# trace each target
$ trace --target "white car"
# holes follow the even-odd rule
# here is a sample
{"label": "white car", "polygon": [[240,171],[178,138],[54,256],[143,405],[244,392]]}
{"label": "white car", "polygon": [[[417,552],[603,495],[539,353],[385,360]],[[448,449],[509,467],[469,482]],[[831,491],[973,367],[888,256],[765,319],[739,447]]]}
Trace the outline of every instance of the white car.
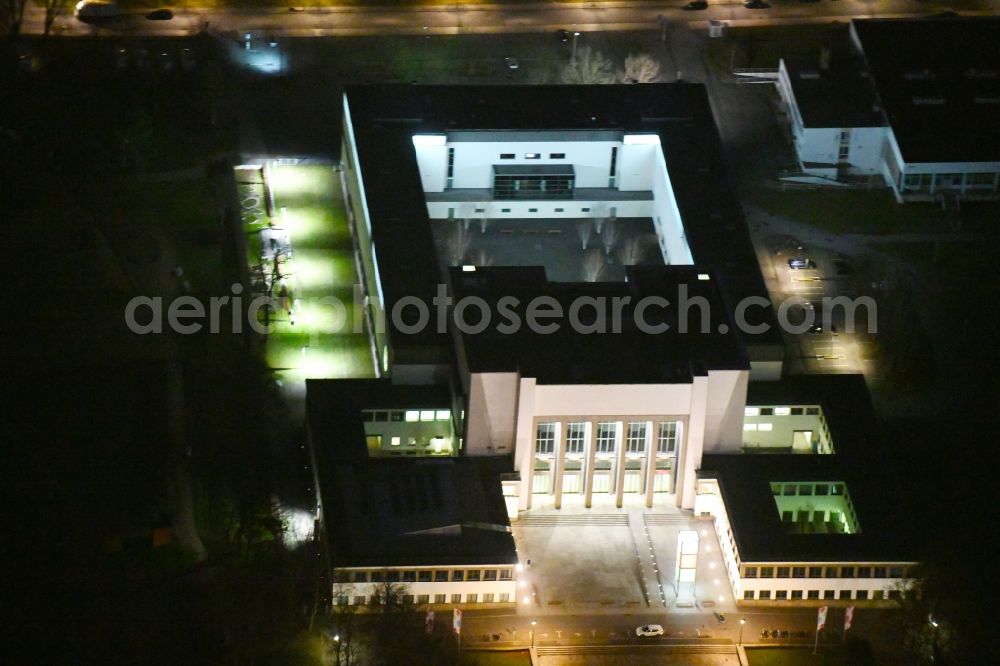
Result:
{"label": "white car", "polygon": [[519,68],[519,63],[517,59],[511,57],[507,57],[503,59],[505,64],[508,69],[515,70]]}
{"label": "white car", "polygon": [[641,637],[652,637],[665,635],[662,625],[653,624],[636,627],[636,636]]}

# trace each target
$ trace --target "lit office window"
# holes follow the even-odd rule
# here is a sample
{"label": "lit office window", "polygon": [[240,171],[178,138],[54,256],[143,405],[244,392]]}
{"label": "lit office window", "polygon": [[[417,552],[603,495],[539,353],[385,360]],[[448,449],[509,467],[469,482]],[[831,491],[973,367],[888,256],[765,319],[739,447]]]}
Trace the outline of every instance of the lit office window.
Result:
{"label": "lit office window", "polygon": [[597,427],[598,429],[596,441],[597,445],[597,452],[602,453],[613,453],[615,449],[615,441],[617,433],[617,422],[600,422]]}
{"label": "lit office window", "polygon": [[400,446],[401,442],[401,438],[398,436],[392,436],[391,439],[391,446]]}
{"label": "lit office window", "polygon": [[757,426],[758,431],[773,431],[773,424],[769,423],[758,423]]}
{"label": "lit office window", "polygon": [[745,416],[759,416],[760,412],[759,408],[755,407],[745,407]]}
{"label": "lit office window", "polygon": [[536,439],[536,453],[543,454],[550,454],[554,452],[555,436],[555,423],[549,422],[537,424]]}
{"label": "lit office window", "polygon": [[791,415],[791,407],[774,407],[774,415]]}
{"label": "lit office window", "polygon": [[420,421],[435,421],[435,410],[420,410]]}
{"label": "lit office window", "polygon": [[666,454],[673,454],[676,450],[678,427],[678,422],[673,421],[669,422],[660,422],[659,425],[657,449],[659,453]]}
{"label": "lit office window", "polygon": [[627,446],[626,451],[632,453],[639,453],[643,452],[645,448],[646,426],[646,422],[630,422],[628,425],[626,443]]}
{"label": "lit office window", "polygon": [[413,410],[408,410],[405,414],[405,421],[410,422],[414,422],[419,421],[420,415],[419,411]]}
{"label": "lit office window", "polygon": [[450,420],[450,411],[446,410],[437,410],[436,413],[436,420],[445,421]]}
{"label": "lit office window", "polygon": [[743,426],[743,430],[746,431],[757,431],[757,424],[753,423],[745,423]]}
{"label": "lit office window", "polygon": [[567,434],[566,447],[567,453],[580,454],[584,452],[586,436],[586,422],[571,422],[567,424]]}

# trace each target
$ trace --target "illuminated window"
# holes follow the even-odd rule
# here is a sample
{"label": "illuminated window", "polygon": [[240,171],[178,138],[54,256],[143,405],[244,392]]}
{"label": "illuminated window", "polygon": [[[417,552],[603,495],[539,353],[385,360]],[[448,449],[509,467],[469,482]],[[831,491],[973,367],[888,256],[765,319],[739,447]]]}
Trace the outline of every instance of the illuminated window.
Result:
{"label": "illuminated window", "polygon": [[450,411],[446,410],[437,410],[436,413],[436,420],[445,421],[450,420]]}
{"label": "illuminated window", "polygon": [[755,407],[745,407],[745,416],[759,416],[760,412],[759,408]]}
{"label": "illuminated window", "polygon": [[567,453],[579,454],[583,453],[585,447],[586,431],[586,422],[569,422],[567,426],[566,449]]}
{"label": "illuminated window", "polygon": [[602,422],[598,423],[597,442],[597,452],[602,453],[613,453],[615,449],[615,441],[617,433],[617,422]]}
{"label": "illuminated window", "polygon": [[646,427],[646,422],[630,422],[627,427],[626,450],[632,453],[642,453],[645,449]]}
{"label": "illuminated window", "polygon": [[420,410],[420,421],[435,421],[435,410]]}
{"label": "illuminated window", "polygon": [[761,423],[757,424],[758,431],[773,431],[773,424],[769,423]]}
{"label": "illuminated window", "polygon": [[774,407],[774,415],[790,415],[792,410],[788,407]]}
{"label": "illuminated window", "polygon": [[745,423],[743,427],[744,432],[745,431],[756,431],[757,429],[757,424],[753,423]]}
{"label": "illuminated window", "polygon": [[419,411],[413,410],[409,410],[405,412],[405,421],[410,422],[414,422],[419,421],[420,415]]}
{"label": "illuminated window", "polygon": [[537,424],[536,439],[536,453],[543,454],[552,454],[554,450],[555,438],[555,423],[551,422],[546,422]]}
{"label": "illuminated window", "polygon": [[391,446],[399,446],[401,443],[401,438],[398,436],[392,436],[391,439]]}
{"label": "illuminated window", "polygon": [[658,434],[657,451],[664,454],[673,454],[676,450],[678,427],[678,422],[672,421],[670,422],[660,422]]}
{"label": "illuminated window", "polygon": [[537,153],[526,153],[525,155],[525,159],[532,160],[539,159],[541,154]]}

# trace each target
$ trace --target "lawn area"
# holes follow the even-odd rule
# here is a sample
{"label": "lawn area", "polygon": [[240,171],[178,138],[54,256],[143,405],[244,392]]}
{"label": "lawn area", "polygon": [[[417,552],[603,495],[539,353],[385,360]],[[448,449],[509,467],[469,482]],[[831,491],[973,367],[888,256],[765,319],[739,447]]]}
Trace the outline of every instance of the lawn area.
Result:
{"label": "lawn area", "polygon": [[[373,372],[369,341],[360,320],[364,311],[354,305],[355,269],[353,248],[336,175],[330,166],[311,165],[307,166],[274,166],[268,171],[276,215],[270,221],[274,228],[287,231],[292,255],[283,265],[281,271],[289,291],[289,309],[280,308],[271,321],[267,340],[265,356],[269,367],[295,379],[318,378],[371,377]],[[267,226],[266,221],[247,225],[251,265],[261,263],[258,228]]]}
{"label": "lawn area", "polygon": [[825,648],[820,649],[816,655],[812,655],[812,648],[747,648],[746,653],[750,666],[863,666],[863,662],[858,662],[856,656],[849,654],[843,649],[837,649],[830,651]]}
{"label": "lawn area", "polygon": [[801,190],[787,191],[759,188],[754,192],[747,193],[746,201],[773,215],[784,217],[836,234],[852,233],[865,234],[925,233],[947,231],[946,214],[937,206],[926,204],[898,204],[888,190]]}
{"label": "lawn area", "polygon": [[467,650],[462,652],[462,654],[460,662],[461,666],[530,666],[531,661],[527,650],[505,651],[473,651]]}

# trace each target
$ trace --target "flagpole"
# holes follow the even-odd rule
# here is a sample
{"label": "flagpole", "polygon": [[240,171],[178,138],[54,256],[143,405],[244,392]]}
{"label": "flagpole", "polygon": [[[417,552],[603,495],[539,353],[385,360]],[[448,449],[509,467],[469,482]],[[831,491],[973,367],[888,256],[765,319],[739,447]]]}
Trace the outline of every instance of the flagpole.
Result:
{"label": "flagpole", "polygon": [[818,645],[818,637],[819,627],[818,624],[815,633],[814,650],[813,655],[817,655]]}

